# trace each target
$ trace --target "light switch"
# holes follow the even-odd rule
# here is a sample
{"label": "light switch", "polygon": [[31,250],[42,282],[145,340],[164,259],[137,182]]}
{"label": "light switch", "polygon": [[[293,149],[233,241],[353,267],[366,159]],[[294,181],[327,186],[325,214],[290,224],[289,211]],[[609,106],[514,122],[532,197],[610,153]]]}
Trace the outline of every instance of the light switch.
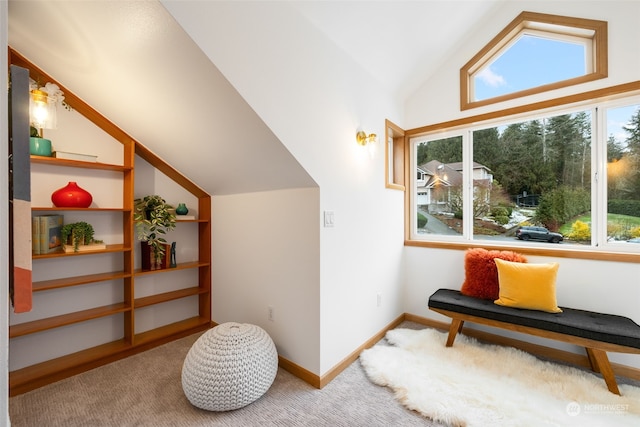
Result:
{"label": "light switch", "polygon": [[334,211],[324,211],[324,226],[327,227],[334,227],[335,221],[335,216]]}

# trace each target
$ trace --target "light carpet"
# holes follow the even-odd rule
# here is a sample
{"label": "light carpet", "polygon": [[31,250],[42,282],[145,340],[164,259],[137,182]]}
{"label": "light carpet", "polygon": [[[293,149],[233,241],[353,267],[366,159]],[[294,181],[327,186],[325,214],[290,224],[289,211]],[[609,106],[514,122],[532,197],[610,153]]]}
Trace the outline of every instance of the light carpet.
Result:
{"label": "light carpet", "polygon": [[523,351],[508,347],[483,344],[470,337],[458,335],[453,347],[445,348],[446,334],[433,329],[394,329],[385,334],[390,346],[377,345],[361,353],[360,361],[370,381],[394,389],[396,398],[405,406],[435,421],[455,426],[620,426],[640,426],[640,388],[623,384],[619,386],[622,397],[609,392],[602,378],[590,372],[556,363],[542,361]]}

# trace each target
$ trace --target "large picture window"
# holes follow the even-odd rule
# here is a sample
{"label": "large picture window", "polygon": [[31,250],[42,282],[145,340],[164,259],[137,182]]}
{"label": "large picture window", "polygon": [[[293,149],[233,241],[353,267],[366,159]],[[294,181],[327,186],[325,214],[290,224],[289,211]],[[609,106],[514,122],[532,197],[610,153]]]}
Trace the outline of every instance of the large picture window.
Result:
{"label": "large picture window", "polygon": [[516,117],[448,129],[410,136],[410,154],[413,161],[414,178],[411,191],[411,239],[421,241],[480,241],[505,246],[572,248],[576,250],[600,248],[640,252],[640,98],[636,96],[566,109],[523,114]]}

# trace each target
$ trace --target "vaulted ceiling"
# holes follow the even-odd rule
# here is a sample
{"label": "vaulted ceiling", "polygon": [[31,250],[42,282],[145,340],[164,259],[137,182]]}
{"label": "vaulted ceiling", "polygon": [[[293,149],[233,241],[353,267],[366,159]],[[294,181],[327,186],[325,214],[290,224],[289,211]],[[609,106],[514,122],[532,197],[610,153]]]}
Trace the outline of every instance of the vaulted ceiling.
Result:
{"label": "vaulted ceiling", "polygon": [[[49,73],[124,130],[213,195],[316,186],[313,179],[187,34],[159,1],[21,1],[9,0],[9,44]],[[299,18],[318,29],[399,99],[404,99],[420,86],[464,39],[468,31],[490,17],[492,11],[506,0],[459,1],[437,0],[408,1],[289,1]],[[248,28],[246,37],[269,37],[264,34],[253,34]]]}

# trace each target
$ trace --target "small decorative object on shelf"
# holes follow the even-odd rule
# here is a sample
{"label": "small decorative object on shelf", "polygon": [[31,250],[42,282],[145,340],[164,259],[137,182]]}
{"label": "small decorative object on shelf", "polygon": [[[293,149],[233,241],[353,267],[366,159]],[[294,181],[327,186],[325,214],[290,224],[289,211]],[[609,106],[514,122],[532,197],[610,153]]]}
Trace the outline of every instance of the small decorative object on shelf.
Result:
{"label": "small decorative object on shelf", "polygon": [[161,265],[164,259],[166,269],[168,255],[167,250],[168,246],[166,240],[162,237],[166,232],[174,229],[176,224],[176,215],[172,212],[173,208],[159,195],[150,195],[134,200],[134,217],[138,238],[142,241],[143,259],[143,270],[145,270],[145,258],[144,251],[151,248],[155,261],[155,265]]}
{"label": "small decorative object on shelf", "polygon": [[87,208],[92,204],[92,195],[87,191],[78,186],[76,182],[69,182],[66,186],[57,190],[52,193],[51,198],[53,204],[57,207]]}
{"label": "small decorative object on shelf", "polygon": [[34,155],[51,157],[52,153],[52,147],[51,140],[40,137],[38,131],[35,127],[31,126],[30,129],[30,154]]}
{"label": "small decorative object on shelf", "polygon": [[172,242],[171,246],[170,255],[170,266],[171,268],[175,268],[177,267],[176,256],[176,242]]}
{"label": "small decorative object on shelf", "polygon": [[141,242],[141,271],[148,271],[163,270],[169,268],[170,264],[170,245],[166,244],[161,245],[163,249],[161,258],[157,258],[157,253],[152,245],[147,242]]}
{"label": "small decorative object on shelf", "polygon": [[94,234],[94,230],[91,224],[84,222],[75,222],[63,226],[61,232],[61,237],[63,249],[66,253],[75,252],[80,252],[96,250],[102,250],[106,249],[106,245],[100,240],[96,240],[93,238]]}
{"label": "small decorative object on shelf", "polygon": [[189,210],[188,209],[184,203],[179,203],[176,209],[176,214],[179,215],[184,215],[188,214]]}

